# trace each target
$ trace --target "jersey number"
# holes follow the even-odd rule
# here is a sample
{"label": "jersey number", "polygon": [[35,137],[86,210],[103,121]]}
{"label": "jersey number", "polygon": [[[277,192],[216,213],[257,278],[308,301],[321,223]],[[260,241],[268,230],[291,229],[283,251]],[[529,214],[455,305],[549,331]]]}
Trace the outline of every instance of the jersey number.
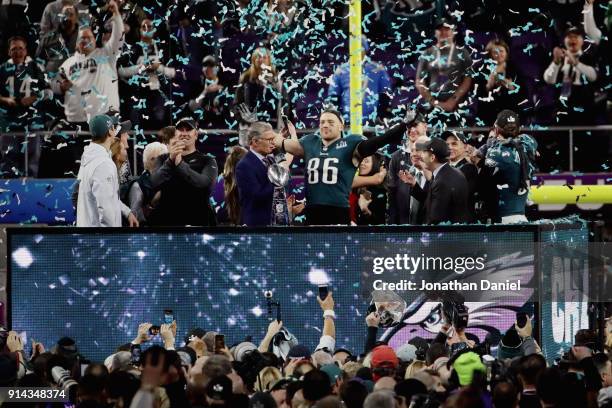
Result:
{"label": "jersey number", "polygon": [[[30,82],[31,82],[29,78],[28,78],[24,80],[23,80],[20,87],[19,91],[19,95],[22,95],[26,97],[29,97],[31,92],[30,87]],[[14,87],[15,77],[11,76],[7,78],[6,83],[9,89],[9,95],[11,96],[15,96],[15,85]]]}
{"label": "jersey number", "polygon": [[336,158],[329,157],[323,160],[322,173],[322,177],[319,181],[319,166],[321,159],[319,158],[313,158],[308,161],[307,169],[308,177],[308,184],[315,184],[321,181],[325,184],[336,184],[338,180],[338,169],[336,166],[340,161]]}

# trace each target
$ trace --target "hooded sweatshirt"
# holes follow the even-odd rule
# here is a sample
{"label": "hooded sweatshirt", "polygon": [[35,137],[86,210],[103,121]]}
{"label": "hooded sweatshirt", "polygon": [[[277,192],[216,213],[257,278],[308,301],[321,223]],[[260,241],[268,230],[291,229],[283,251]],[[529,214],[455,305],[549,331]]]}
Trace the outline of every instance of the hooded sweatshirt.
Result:
{"label": "hooded sweatshirt", "polygon": [[126,218],[131,210],[119,200],[119,188],[117,168],[111,158],[110,151],[103,146],[92,141],[84,150],[78,175],[79,187],[77,209],[77,227],[122,227],[122,213]]}

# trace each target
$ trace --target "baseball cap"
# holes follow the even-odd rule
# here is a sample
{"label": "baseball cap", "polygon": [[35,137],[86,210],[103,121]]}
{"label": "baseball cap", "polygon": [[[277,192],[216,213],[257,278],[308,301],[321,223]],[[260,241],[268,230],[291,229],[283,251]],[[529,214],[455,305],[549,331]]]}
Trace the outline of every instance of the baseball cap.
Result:
{"label": "baseball cap", "polygon": [[218,65],[217,63],[217,59],[212,55],[208,55],[204,57],[202,61],[202,65],[206,67],[213,67]]}
{"label": "baseball cap", "polygon": [[371,358],[371,367],[374,368],[385,366],[396,368],[399,364],[399,360],[394,350],[390,346],[382,345],[377,347],[372,351]]}
{"label": "baseball cap", "polygon": [[456,371],[458,376],[460,385],[465,386],[471,384],[473,379],[474,372],[477,371],[485,372],[485,367],[481,360],[479,355],[473,352],[467,352],[458,357],[455,361],[453,365],[454,370]]}
{"label": "baseball cap", "polygon": [[435,20],[434,24],[434,28],[437,29],[441,27],[441,26],[445,26],[452,29],[456,26],[454,24],[450,19],[443,17]]}
{"label": "baseball cap", "polygon": [[271,392],[273,391],[287,389],[288,385],[296,381],[295,379],[285,378],[281,378],[273,384],[269,391]]}
{"label": "baseball cap", "polygon": [[247,354],[257,349],[257,346],[251,342],[242,342],[237,345],[231,350],[234,357],[235,361],[241,362]]}
{"label": "baseball cap", "polygon": [[212,379],[208,384],[206,388],[206,394],[210,399],[218,401],[229,401],[232,396],[232,383],[230,379],[226,376],[219,376]]}
{"label": "baseball cap", "polygon": [[430,140],[424,143],[416,143],[414,148],[418,151],[428,151],[436,155],[440,162],[441,161],[446,160],[450,153],[447,145],[445,141],[437,137],[432,137]]}
{"label": "baseball cap", "polygon": [[495,123],[495,125],[503,130],[509,127],[514,127],[518,128],[520,125],[520,119],[518,114],[511,110],[505,109],[500,112],[497,116]]}
{"label": "baseball cap", "polygon": [[398,358],[403,362],[410,362],[415,360],[416,358],[417,347],[415,345],[411,344],[404,344],[398,349],[396,353]]}
{"label": "baseball cap", "polygon": [[290,348],[288,355],[287,353],[287,358],[310,358],[311,354],[309,350],[306,346],[299,344],[298,344]]}
{"label": "baseball cap", "polygon": [[94,139],[100,139],[104,137],[114,126],[114,122],[112,118],[107,115],[95,115],[89,122],[89,129]]}
{"label": "baseball cap", "polygon": [[195,120],[195,119],[188,117],[184,117],[179,120],[176,124],[176,129],[183,129],[187,128],[191,130],[196,129],[197,129],[197,124]]}
{"label": "baseball cap", "polygon": [[574,34],[579,35],[583,37],[585,36],[585,32],[584,31],[581,27],[577,26],[572,26],[567,28],[564,34],[564,36],[569,36],[567,35]]}
{"label": "baseball cap", "polygon": [[327,364],[322,366],[321,366],[320,370],[324,372],[329,376],[330,380],[330,385],[334,385],[339,377],[343,374],[341,370],[337,365],[333,364]]}
{"label": "baseball cap", "polygon": [[445,131],[441,134],[441,138],[446,141],[449,137],[453,137],[465,144],[467,144],[469,139],[463,132],[450,131],[448,130],[446,131]]}
{"label": "baseball cap", "polygon": [[113,120],[113,124],[116,126],[120,127],[120,132],[128,132],[132,127],[132,122],[129,120],[125,121],[121,121],[120,118],[120,114],[118,111],[114,110],[110,110],[105,113]]}
{"label": "baseball cap", "polygon": [[185,344],[189,344],[191,341],[190,339],[193,337],[197,337],[201,339],[203,338],[206,333],[205,329],[199,328],[192,328],[185,337],[184,340]]}

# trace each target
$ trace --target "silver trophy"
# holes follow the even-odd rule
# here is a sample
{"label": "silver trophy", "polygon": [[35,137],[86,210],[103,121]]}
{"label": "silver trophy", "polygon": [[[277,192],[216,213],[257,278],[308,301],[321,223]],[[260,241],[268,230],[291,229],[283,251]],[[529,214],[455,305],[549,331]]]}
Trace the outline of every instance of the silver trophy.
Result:
{"label": "silver trophy", "polygon": [[273,194],[273,198],[271,216],[271,225],[289,225],[289,216],[286,198],[285,187],[289,183],[290,174],[288,169],[280,165],[279,163],[284,160],[284,155],[275,156],[276,163],[270,165],[267,172],[269,181],[275,186]]}

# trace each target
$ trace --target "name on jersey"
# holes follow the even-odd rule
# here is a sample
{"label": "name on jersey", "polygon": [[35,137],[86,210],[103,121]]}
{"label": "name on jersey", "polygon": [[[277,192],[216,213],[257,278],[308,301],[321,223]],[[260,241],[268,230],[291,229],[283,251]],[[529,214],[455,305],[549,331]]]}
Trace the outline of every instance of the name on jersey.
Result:
{"label": "name on jersey", "polygon": [[95,59],[91,58],[92,59],[88,59],[83,62],[78,62],[70,66],[69,70],[68,75],[71,76],[76,72],[78,72],[82,70],[89,70],[91,74],[92,73],[96,72],[97,68],[97,63]]}

